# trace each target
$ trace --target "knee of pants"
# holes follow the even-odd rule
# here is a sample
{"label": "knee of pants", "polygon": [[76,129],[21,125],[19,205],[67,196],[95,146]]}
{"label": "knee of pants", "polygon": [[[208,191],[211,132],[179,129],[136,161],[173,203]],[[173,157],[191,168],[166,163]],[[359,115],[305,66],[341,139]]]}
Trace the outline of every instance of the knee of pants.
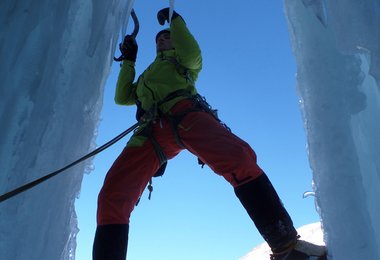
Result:
{"label": "knee of pants", "polygon": [[[148,142],[146,142],[143,147],[126,147],[119,156],[107,173],[103,186],[98,197],[98,207],[97,220],[99,225],[110,224],[128,224],[131,213],[134,208],[136,203],[143,192],[147,184],[159,167],[159,162],[152,145]],[[148,157],[149,161],[145,162]]]}
{"label": "knee of pants", "polygon": [[109,191],[102,189],[98,197],[97,222],[98,225],[115,224],[129,224],[130,216],[141,194],[140,190],[134,189],[136,190],[128,189],[128,193],[119,194]]}
{"label": "knee of pants", "polygon": [[257,158],[255,153],[251,147],[247,143],[243,142],[240,147],[240,149],[237,149],[231,156],[229,162],[229,166],[225,169],[221,175],[234,187],[236,187],[259,177],[263,172],[263,171],[257,163]]}

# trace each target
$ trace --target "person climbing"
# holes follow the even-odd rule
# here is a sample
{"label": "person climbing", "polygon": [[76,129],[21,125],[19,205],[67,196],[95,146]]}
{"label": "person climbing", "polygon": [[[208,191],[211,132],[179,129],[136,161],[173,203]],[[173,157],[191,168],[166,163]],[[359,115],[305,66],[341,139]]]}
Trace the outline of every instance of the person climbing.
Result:
{"label": "person climbing", "polygon": [[202,67],[202,57],[200,47],[180,15],[174,10],[169,20],[170,8],[164,8],[157,13],[157,18],[161,26],[170,21],[170,27],[159,32],[155,37],[157,54],[156,58],[138,78],[135,83],[135,65],[138,49],[135,38],[127,35],[120,47],[124,58],[117,82],[115,97],[115,102],[120,105],[137,105],[136,116],[140,124],[127,144],[108,172],[98,197],[97,224],[93,247],[93,260],[126,260],[130,215],[147,185],[151,189],[150,181],[152,177],[162,175],[165,169],[167,160],[174,158],[181,150],[186,149],[196,156],[216,173],[224,177],[233,187],[236,195],[261,234],[272,250],[271,259],[308,259],[309,255],[321,256],[325,255],[325,248],[300,240],[291,219],[267,176],[257,163],[256,154],[247,143],[232,133],[217,117],[216,113],[198,93],[194,84]]}

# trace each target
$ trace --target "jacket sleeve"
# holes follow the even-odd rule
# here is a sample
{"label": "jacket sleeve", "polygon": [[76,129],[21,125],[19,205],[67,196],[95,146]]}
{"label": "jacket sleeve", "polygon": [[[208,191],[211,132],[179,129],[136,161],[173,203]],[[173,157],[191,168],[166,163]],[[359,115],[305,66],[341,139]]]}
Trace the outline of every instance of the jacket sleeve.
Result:
{"label": "jacket sleeve", "polygon": [[136,91],[136,84],[133,83],[135,76],[135,63],[131,61],[127,60],[125,60],[120,70],[116,86],[115,96],[114,99],[116,104],[123,105],[134,105],[135,103]]}
{"label": "jacket sleeve", "polygon": [[178,62],[182,65],[189,69],[196,70],[201,70],[202,66],[202,60],[201,51],[199,46],[197,42],[187,27],[185,23],[182,18],[179,16],[171,21],[170,29],[171,33],[171,39],[177,55],[179,59]]}

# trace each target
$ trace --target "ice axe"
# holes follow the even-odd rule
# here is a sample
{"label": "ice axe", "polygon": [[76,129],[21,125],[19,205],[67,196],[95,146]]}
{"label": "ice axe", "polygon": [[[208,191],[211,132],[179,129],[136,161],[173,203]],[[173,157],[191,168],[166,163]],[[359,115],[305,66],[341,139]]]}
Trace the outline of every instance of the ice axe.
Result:
{"label": "ice axe", "polygon": [[[132,33],[131,36],[131,37],[136,38],[139,31],[139,22],[135,12],[133,8],[131,11],[131,16],[133,20],[134,24],[134,28]],[[121,56],[117,58],[116,57],[112,58],[115,60],[113,61],[117,61],[119,62],[123,60],[124,58],[124,57],[122,54]]]}

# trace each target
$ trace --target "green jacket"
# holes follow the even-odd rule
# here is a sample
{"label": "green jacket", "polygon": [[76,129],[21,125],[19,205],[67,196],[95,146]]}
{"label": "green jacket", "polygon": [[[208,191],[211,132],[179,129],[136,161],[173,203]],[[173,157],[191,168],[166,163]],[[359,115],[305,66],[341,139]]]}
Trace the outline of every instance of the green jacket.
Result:
{"label": "green jacket", "polygon": [[[156,59],[139,77],[136,83],[133,82],[135,77],[135,63],[127,60],[123,63],[117,82],[115,97],[115,103],[122,105],[132,105],[136,103],[136,98],[141,104],[142,109],[147,111],[162,100],[169,94],[178,90],[187,90],[191,94],[197,94],[194,84],[202,67],[202,58],[200,49],[198,44],[186,26],[181,17],[173,19],[170,26],[171,38],[172,43],[175,49],[157,53]],[[187,98],[182,96],[173,99],[161,105],[159,109],[164,113],[168,112],[173,105],[180,100]],[[191,79],[191,81],[182,74],[185,67]],[[174,58],[177,62],[173,61]]]}

